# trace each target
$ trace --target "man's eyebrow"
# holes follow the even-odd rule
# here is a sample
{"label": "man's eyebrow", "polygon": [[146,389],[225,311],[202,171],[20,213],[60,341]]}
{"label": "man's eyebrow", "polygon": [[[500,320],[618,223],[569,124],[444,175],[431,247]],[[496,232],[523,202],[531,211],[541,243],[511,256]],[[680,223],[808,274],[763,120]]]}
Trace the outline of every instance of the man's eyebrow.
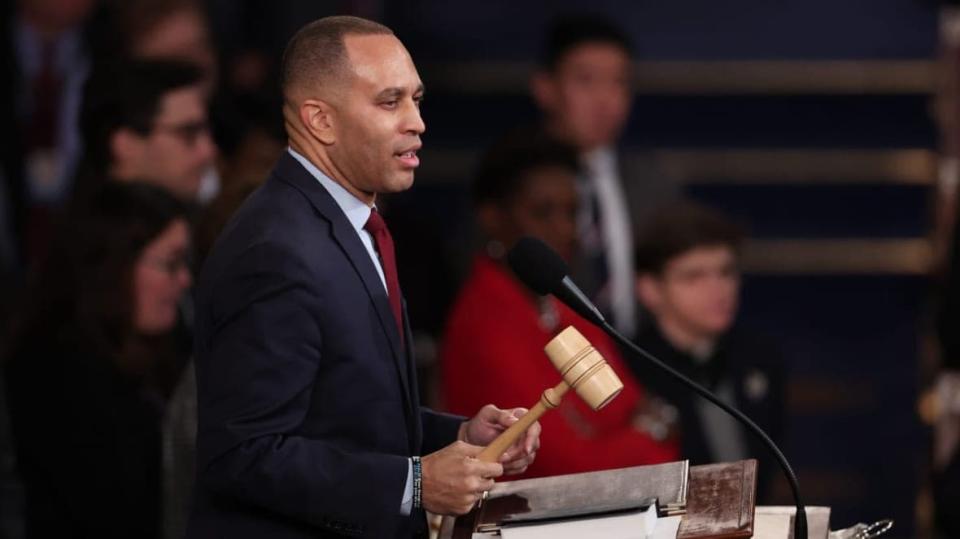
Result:
{"label": "man's eyebrow", "polygon": [[403,88],[396,87],[385,89],[378,93],[376,97],[378,100],[383,99],[396,99],[403,96],[405,92]]}
{"label": "man's eyebrow", "polygon": [[[406,90],[401,87],[392,87],[383,90],[376,95],[377,100],[383,99],[396,99],[406,95]],[[425,90],[424,86],[421,82],[414,91],[413,95],[422,94]]]}

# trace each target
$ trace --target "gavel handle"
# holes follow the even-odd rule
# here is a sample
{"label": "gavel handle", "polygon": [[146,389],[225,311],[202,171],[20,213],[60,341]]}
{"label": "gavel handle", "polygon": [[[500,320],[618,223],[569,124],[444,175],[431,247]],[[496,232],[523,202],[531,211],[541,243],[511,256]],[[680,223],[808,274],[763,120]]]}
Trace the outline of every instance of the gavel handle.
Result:
{"label": "gavel handle", "polygon": [[515,423],[502,433],[477,456],[479,460],[485,462],[498,462],[501,456],[527,429],[545,413],[559,405],[563,395],[569,387],[566,382],[562,381],[556,386],[545,390],[537,403]]}

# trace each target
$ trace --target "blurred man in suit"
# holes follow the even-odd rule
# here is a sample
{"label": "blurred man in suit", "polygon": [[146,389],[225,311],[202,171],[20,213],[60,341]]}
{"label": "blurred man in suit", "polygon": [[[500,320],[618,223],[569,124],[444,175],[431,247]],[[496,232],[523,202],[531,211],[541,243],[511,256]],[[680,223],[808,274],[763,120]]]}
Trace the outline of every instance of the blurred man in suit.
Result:
{"label": "blurred man in suit", "polygon": [[549,29],[540,66],[531,81],[532,96],[544,114],[543,126],[551,135],[574,146],[580,155],[583,170],[579,176],[580,206],[578,218],[578,234],[582,257],[573,266],[575,278],[622,333],[632,335],[639,317],[633,290],[633,229],[660,204],[676,196],[676,187],[659,174],[644,155],[623,151],[617,145],[630,113],[632,98],[632,46],[626,34],[609,20],[595,15],[580,15],[558,18]]}
{"label": "blurred man in suit", "polygon": [[22,270],[35,265],[51,237],[56,216],[69,197],[77,164],[82,152],[77,120],[84,82],[87,78],[92,58],[91,44],[92,32],[91,21],[96,2],[92,0],[18,0],[0,5],[0,66],[4,82],[0,89],[0,122],[4,143],[0,149],[0,178],[5,184],[1,189],[6,192],[9,216],[0,214],[0,218],[9,220],[3,225],[11,228]]}
{"label": "blurred man in suit", "polygon": [[80,120],[86,147],[79,174],[79,190],[88,191],[94,184],[109,179],[121,181],[142,181],[162,187],[184,201],[197,201],[202,179],[214,163],[216,148],[209,129],[206,97],[203,85],[204,72],[192,64],[176,60],[140,60],[102,66],[94,73],[87,85]]}

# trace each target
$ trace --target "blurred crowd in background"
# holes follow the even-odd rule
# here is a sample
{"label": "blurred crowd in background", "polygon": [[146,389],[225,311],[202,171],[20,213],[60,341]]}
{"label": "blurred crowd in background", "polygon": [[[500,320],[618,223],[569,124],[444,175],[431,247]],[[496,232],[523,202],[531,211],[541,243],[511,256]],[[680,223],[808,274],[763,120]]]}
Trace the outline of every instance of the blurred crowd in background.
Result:
{"label": "blurred crowd in background", "polygon": [[[401,285],[409,307],[423,401],[436,408],[469,415],[488,401],[504,407],[531,406],[559,377],[541,350],[556,332],[573,324],[602,352],[626,384],[622,394],[599,413],[573,398],[543,420],[542,451],[527,477],[690,459],[693,464],[759,458],[759,502],[792,504],[779,468],[757,440],[732,420],[614,343],[559,302],[530,293],[509,271],[504,255],[521,236],[539,237],[568,263],[572,276],[623,334],[743,410],[770,434],[796,466],[808,505],[830,505],[836,527],[893,516],[898,537],[960,537],[960,235],[955,233],[960,160],[960,19],[951,5],[913,0],[768,6],[760,1],[723,9],[702,1],[675,7],[610,2],[452,3],[430,1],[8,0],[3,3],[0,216],[0,537],[181,537],[193,484],[196,391],[191,360],[191,282],[221,230],[286,149],[277,71],[285,43],[301,25],[324,15],[352,14],[384,22],[407,44],[425,82],[423,164],[411,191],[376,201],[395,235]],[[731,29],[706,32],[724,16]],[[752,37],[729,37],[746,27],[756,30]],[[825,27],[803,25],[831,17]]]}

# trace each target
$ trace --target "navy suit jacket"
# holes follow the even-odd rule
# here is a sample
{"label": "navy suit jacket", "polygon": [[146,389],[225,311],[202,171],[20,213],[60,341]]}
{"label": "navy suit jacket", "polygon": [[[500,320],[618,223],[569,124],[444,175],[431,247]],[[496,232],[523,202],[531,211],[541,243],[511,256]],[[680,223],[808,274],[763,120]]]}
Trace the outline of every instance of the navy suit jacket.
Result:
{"label": "navy suit jacket", "polygon": [[285,153],[264,185],[249,198],[219,238],[203,268],[197,287],[196,358],[198,393],[198,479],[188,538],[255,537],[285,538],[349,536],[378,538],[419,536],[426,528],[421,510],[406,518],[399,514],[411,455],[428,454],[454,441],[462,418],[420,408],[410,350],[409,324],[402,342],[381,280],[357,233],[329,193],[289,153]]}

